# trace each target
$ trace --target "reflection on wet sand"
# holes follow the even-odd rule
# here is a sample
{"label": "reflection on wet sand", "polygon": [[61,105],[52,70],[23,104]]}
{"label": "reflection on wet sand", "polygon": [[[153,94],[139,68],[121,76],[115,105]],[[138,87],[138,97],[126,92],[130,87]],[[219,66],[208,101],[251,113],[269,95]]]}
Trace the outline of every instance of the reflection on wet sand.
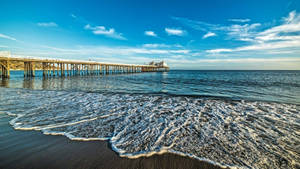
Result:
{"label": "reflection on wet sand", "polygon": [[30,89],[34,89],[34,78],[24,78],[23,83],[23,88]]}
{"label": "reflection on wet sand", "polygon": [[2,78],[1,81],[1,87],[9,87],[9,79],[5,78]]}

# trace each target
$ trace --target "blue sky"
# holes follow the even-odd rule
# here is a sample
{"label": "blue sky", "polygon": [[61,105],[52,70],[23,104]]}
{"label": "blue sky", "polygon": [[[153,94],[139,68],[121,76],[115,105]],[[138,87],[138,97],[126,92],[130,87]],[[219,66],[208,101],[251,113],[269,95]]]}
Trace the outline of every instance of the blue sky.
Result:
{"label": "blue sky", "polygon": [[48,57],[62,59],[91,60],[103,62],[110,62],[140,64],[146,63],[152,60],[164,60],[174,69],[300,69],[300,0],[226,0],[188,1],[170,0],[166,1],[152,0],[129,0],[75,1],[32,1],[0,0],[0,51],[10,50],[13,56],[19,56],[47,58]]}

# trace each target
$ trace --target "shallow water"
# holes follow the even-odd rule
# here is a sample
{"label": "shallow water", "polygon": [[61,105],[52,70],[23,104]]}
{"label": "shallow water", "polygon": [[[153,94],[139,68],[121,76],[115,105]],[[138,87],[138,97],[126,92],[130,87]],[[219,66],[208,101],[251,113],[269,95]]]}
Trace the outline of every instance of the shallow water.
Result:
{"label": "shallow water", "polygon": [[300,71],[183,71],[176,70],[168,72],[143,73],[120,75],[98,76],[83,76],[59,78],[50,78],[42,79],[42,71],[36,71],[37,77],[32,79],[23,79],[23,71],[15,71],[11,72],[11,80],[1,80],[0,86],[14,88],[24,88],[46,90],[57,90],[78,91],[89,92],[112,93],[124,93],[159,94],[178,95],[204,97],[215,97],[238,100],[255,100],[272,101],[286,103],[300,104]]}
{"label": "shallow water", "polygon": [[11,123],[16,129],[41,130],[46,134],[63,134],[72,139],[90,140],[99,139],[109,141],[113,149],[121,155],[131,158],[163,152],[171,152],[209,161],[224,166],[233,166],[249,168],[300,168],[300,108],[299,104],[300,90],[300,72],[296,71],[189,71],[172,71],[167,73],[149,73],[126,75],[115,75],[104,77],[78,77],[23,80],[17,72],[10,81],[3,81],[2,85],[11,88],[0,88],[0,110],[16,117]]}

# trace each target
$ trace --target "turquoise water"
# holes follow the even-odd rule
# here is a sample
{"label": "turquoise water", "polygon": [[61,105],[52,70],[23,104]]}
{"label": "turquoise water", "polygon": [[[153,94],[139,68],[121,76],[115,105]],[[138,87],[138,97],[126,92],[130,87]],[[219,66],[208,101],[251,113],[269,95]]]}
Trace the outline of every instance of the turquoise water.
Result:
{"label": "turquoise water", "polygon": [[41,72],[37,72],[37,77],[25,80],[21,71],[12,72],[10,80],[2,80],[0,90],[0,111],[15,117],[10,123],[15,129],[26,130],[40,130],[45,134],[64,135],[73,140],[107,140],[113,149],[121,156],[132,158],[167,152],[183,155],[224,166],[247,168],[300,168],[300,71],[175,71],[167,72],[143,73],[120,75],[98,76],[82,76],[58,78],[59,77],[42,79]]}
{"label": "turquoise water", "polygon": [[168,72],[144,73],[102,76],[80,76],[60,78],[51,78],[43,79],[41,70],[36,72],[37,77],[33,79],[23,79],[23,71],[12,71],[10,80],[2,81],[1,86],[5,86],[15,88],[25,88],[36,89],[57,90],[80,91],[92,92],[119,93],[150,93],[176,95],[208,97],[217,97],[238,100],[257,100],[272,101],[286,103],[300,104],[300,71],[185,71],[175,70]]}

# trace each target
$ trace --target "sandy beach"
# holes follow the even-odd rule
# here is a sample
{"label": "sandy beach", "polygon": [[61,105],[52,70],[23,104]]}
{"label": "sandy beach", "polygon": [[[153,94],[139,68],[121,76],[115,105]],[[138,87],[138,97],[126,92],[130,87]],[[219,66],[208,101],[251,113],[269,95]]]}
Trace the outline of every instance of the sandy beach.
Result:
{"label": "sandy beach", "polygon": [[65,169],[69,168],[76,169],[124,169],[128,168],[132,169],[136,168],[137,169],[143,168],[144,169],[190,169],[194,168],[205,169],[214,169],[221,168],[211,164],[193,159],[172,154],[155,155],[150,157],[144,157],[136,159],[121,158],[113,151],[109,147],[108,143],[105,141],[73,141],[63,136],[44,135],[38,131],[24,131],[14,130],[9,124],[10,117],[2,113],[0,115],[0,169],[50,169],[54,168],[59,169]]}

